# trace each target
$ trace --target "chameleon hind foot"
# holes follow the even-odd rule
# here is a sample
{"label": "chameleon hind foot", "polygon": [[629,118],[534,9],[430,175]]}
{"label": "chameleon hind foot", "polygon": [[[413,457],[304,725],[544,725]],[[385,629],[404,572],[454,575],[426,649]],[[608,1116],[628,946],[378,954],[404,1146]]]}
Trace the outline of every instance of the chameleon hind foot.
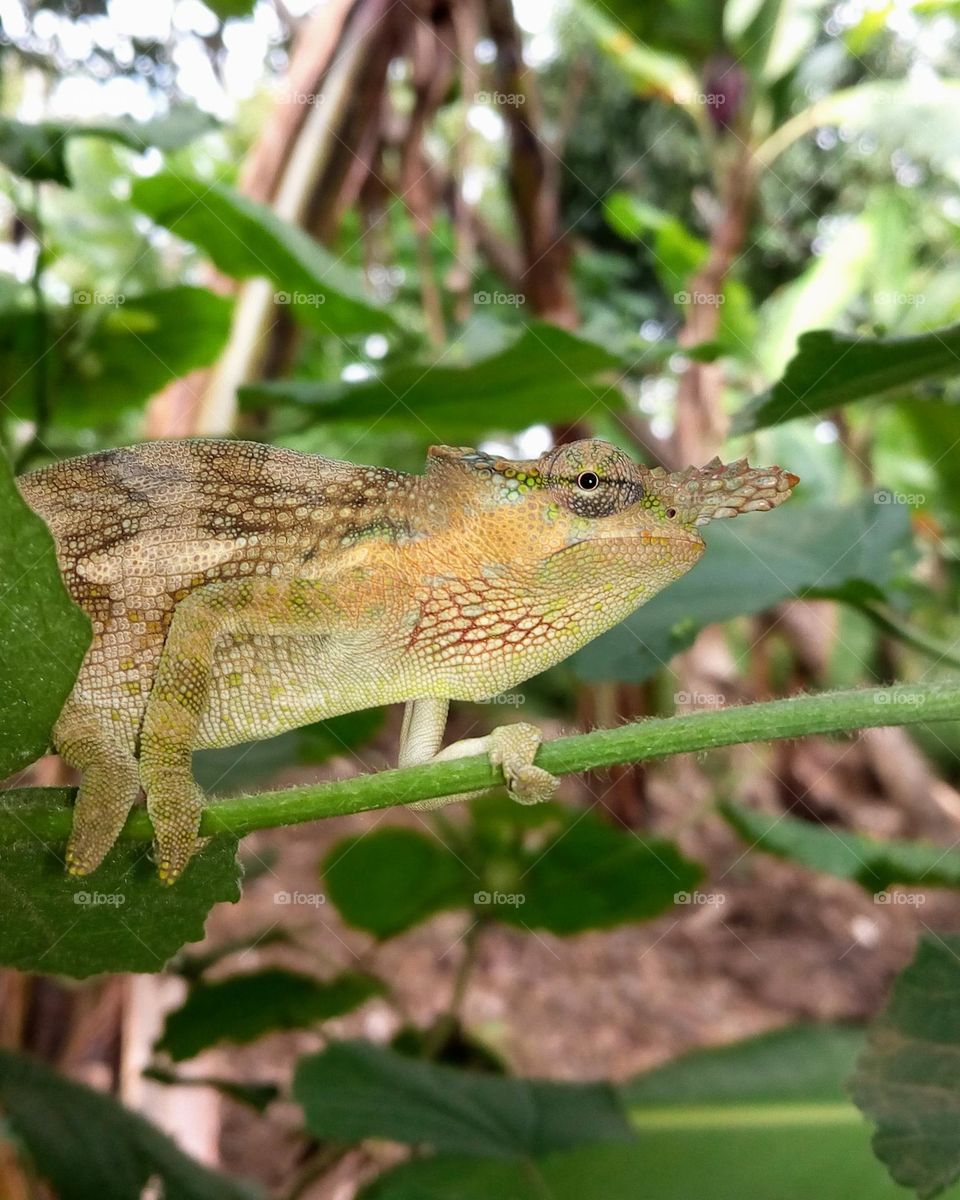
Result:
{"label": "chameleon hind foot", "polygon": [[[516,802],[527,805],[539,803],[552,799],[560,780],[533,763],[542,740],[542,731],[530,723],[520,723],[497,727],[488,736],[461,740],[431,755],[425,753],[432,740],[442,735],[442,724],[438,734],[434,734],[438,721],[437,715],[430,713],[430,725],[427,729],[426,702],[417,701],[425,715],[418,721],[416,712],[412,713],[405,726],[405,732],[410,734],[400,758],[402,765],[412,765],[417,761],[440,761],[486,753],[492,765],[501,767],[508,793]],[[410,805],[416,810],[427,811],[483,794],[483,790],[425,800]]]}
{"label": "chameleon hind foot", "polygon": [[559,784],[559,780],[544,769],[535,765],[533,761],[542,741],[542,730],[527,722],[497,727],[489,736],[488,756],[492,765],[501,767],[508,792],[513,800],[528,805],[544,802],[552,798]]}
{"label": "chameleon hind foot", "polygon": [[153,769],[144,781],[147,789],[147,808],[154,831],[155,860],[160,881],[168,886],[176,883],[194,855],[208,840],[199,837],[199,828],[205,800],[204,794],[188,772],[175,769]]}

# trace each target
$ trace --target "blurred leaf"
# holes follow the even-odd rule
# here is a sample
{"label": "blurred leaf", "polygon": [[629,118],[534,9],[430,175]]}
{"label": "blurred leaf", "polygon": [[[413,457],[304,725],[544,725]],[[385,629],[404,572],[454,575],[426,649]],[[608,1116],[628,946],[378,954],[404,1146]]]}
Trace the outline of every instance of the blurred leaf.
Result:
{"label": "blurred leaf", "polygon": [[960,1053],[960,935],[931,933],[920,939],[915,959],[895,980],[890,1002],[871,1027],[868,1043],[850,1085],[855,1102],[878,1127],[873,1140],[874,1150],[898,1183],[915,1189],[921,1200],[936,1196],[960,1177],[960,1076],[956,1067]]}
{"label": "blurred leaf", "polygon": [[478,911],[492,911],[498,920],[526,929],[541,929],[564,936],[651,918],[671,907],[677,894],[691,891],[703,876],[700,866],[682,857],[674,843],[613,826],[592,811],[573,813],[556,805],[557,820],[546,826],[519,854],[515,873],[493,859],[484,877],[496,882],[495,866],[506,875],[496,890],[486,886],[476,894],[490,898],[476,903]]}
{"label": "blurred leaf", "polygon": [[248,16],[252,11],[256,0],[204,0],[204,2],[222,21],[232,18]]}
{"label": "blurred leaf", "polygon": [[362,1192],[362,1200],[542,1200],[636,1200],[641,1196],[665,1200],[812,1200],[901,1200],[906,1194],[891,1182],[870,1152],[868,1132],[842,1089],[863,1036],[853,1029],[811,1026],[790,1028],[714,1049],[695,1051],[635,1079],[621,1088],[638,1138],[633,1142],[607,1142],[556,1152],[520,1164],[449,1155],[407,1163],[382,1176]]}
{"label": "blurred leaf", "polygon": [[771,85],[793,69],[814,42],[819,29],[818,10],[824,6],[820,0],[733,0],[723,10],[724,30],[737,60],[749,68],[752,76]]}
{"label": "blurred leaf", "polygon": [[797,355],[790,362],[782,379],[768,391],[756,397],[736,415],[735,432],[742,433],[811,415],[858,400],[904,389],[927,380],[960,373],[960,324],[940,330],[908,337],[873,339],[826,330],[810,331],[799,336]]}
{"label": "blurred leaf", "polygon": [[478,916],[527,929],[539,928],[561,936],[647,919],[672,906],[676,893],[693,889],[702,875],[699,866],[683,858],[672,843],[611,826],[594,813],[574,812],[557,803],[523,807],[504,797],[491,797],[473,802],[471,824],[457,853],[435,839],[404,829],[381,829],[336,845],[322,868],[328,895],[349,923],[383,938],[394,935],[446,908],[472,908]]}
{"label": "blurred leaf", "polygon": [[128,1110],[108,1095],[65,1078],[38,1061],[0,1049],[0,1107],[19,1141],[25,1146],[38,1173],[50,1183],[59,1200],[128,1200],[141,1196],[151,1179],[162,1180],[164,1200],[251,1200],[261,1194],[257,1189],[212,1171],[186,1156],[168,1137],[138,1114]]}
{"label": "blurred leaf", "polygon": [[384,828],[337,843],[325,859],[321,871],[327,894],[347,922],[380,938],[391,937],[419,923],[440,910],[467,905],[472,889],[468,871],[457,859],[434,839],[414,831],[400,828]]}
{"label": "blurred leaf", "polygon": [[303,1106],[307,1127],[318,1138],[352,1142],[375,1136],[412,1145],[425,1144],[438,1151],[470,1154],[485,1158],[526,1158],[591,1141],[625,1141],[633,1138],[614,1088],[607,1084],[573,1084],[539,1080],[512,1079],[424,1062],[367,1042],[339,1042],[321,1053],[300,1059],[295,1073],[293,1089],[296,1100]]}
{"label": "blurred leaf", "polygon": [[353,1010],[372,997],[384,993],[384,985],[371,976],[350,972],[324,982],[279,968],[268,968],[257,972],[233,976],[210,983],[200,982],[191,988],[183,1005],[167,1015],[162,1035],[155,1048],[169,1053],[176,1062],[191,1057],[222,1041],[245,1044],[276,1030],[303,1029]]}
{"label": "blurred leaf", "polygon": [[[105,971],[157,972],[184,943],[201,940],[207,915],[215,903],[239,899],[239,869],[236,862],[237,839],[224,836],[215,838],[195,857],[182,878],[173,889],[158,882],[154,866],[141,843],[121,839],[100,868],[88,878],[67,876],[61,854],[25,831],[25,841],[4,847],[0,868],[0,963],[20,969],[82,978]],[[63,789],[23,789],[0,792],[0,810],[7,812],[63,807]]]}
{"label": "blurred leaf", "polygon": [[530,321],[508,347],[461,365],[449,365],[456,357],[457,345],[447,349],[437,363],[406,363],[387,368],[382,376],[354,384],[290,380],[268,381],[243,387],[239,393],[245,404],[284,401],[309,407],[318,421],[374,421],[385,431],[418,423],[427,437],[439,442],[476,438],[479,419],[483,429],[519,430],[536,423],[563,423],[578,420],[600,400],[609,409],[622,409],[623,399],[616,387],[599,381],[598,375],[624,369],[622,361],[602,347],[552,325]]}
{"label": "blurred leaf", "polygon": [[[921,841],[881,841],[844,830],[784,815],[776,816],[758,812],[728,801],[719,805],[720,812],[735,830],[751,847],[857,883],[870,892],[877,893],[895,884],[915,884],[927,887],[960,887],[960,851]],[[902,702],[908,704],[923,700],[904,685]],[[899,698],[894,693],[887,698],[894,705]]]}
{"label": "blurred leaf", "polygon": [[[170,381],[217,359],[229,332],[233,301],[202,288],[177,286],[138,296],[78,290],[73,307],[51,309],[50,344],[57,348],[45,357],[45,386],[49,394],[55,424],[76,427],[115,423],[123,412],[143,402]],[[12,381],[3,401],[14,415],[27,419],[34,418],[36,384],[33,380],[36,358],[34,314],[20,311],[6,314],[0,326],[0,371]]]}
{"label": "blurred leaf", "polygon": [[[931,473],[936,482],[936,503],[952,515],[954,522],[960,522],[960,403],[926,400],[912,396],[898,403],[896,408],[912,435],[920,452],[924,469]],[[932,507],[933,497],[926,497],[926,484],[923,491],[910,490],[905,494],[915,496],[914,503],[919,506]],[[897,448],[902,460],[903,446],[901,442]]]}
{"label": "blurred leaf", "polygon": [[281,1094],[278,1086],[271,1083],[241,1082],[219,1077],[195,1075],[183,1075],[156,1067],[146,1067],[142,1073],[144,1078],[166,1085],[178,1087],[209,1087],[232,1100],[262,1114]]}
{"label": "blurred leaf", "polygon": [[68,596],[57,565],[53,540],[44,522],[27,507],[18,492],[5,457],[0,452],[0,780],[32,763],[49,748],[51,730],[73,685],[91,637],[90,621]]}
{"label": "blurred leaf", "polygon": [[653,1125],[654,1113],[666,1104],[679,1113],[693,1106],[823,1104],[848,1103],[842,1085],[864,1043],[863,1031],[850,1027],[827,1025],[794,1025],[726,1045],[691,1051],[622,1085],[621,1092],[638,1127]]}
{"label": "blurred leaf", "polygon": [[640,680],[658,672],[674,654],[690,646],[704,625],[763,610],[783,600],[799,596],[839,597],[856,601],[877,594],[908,567],[913,547],[906,506],[876,502],[873,496],[842,506],[827,504],[790,505],[775,511],[706,527],[707,552],[690,572],[653,598],[621,624],[579,652],[570,660],[578,677],[584,680]]}
{"label": "blurred leaf", "polygon": [[780,377],[797,352],[800,338],[813,328],[840,319],[854,298],[862,291],[867,274],[878,257],[879,239],[876,224],[862,216],[844,218],[819,255],[813,257],[798,276],[767,299],[760,309],[761,331],[755,348],[767,379]]}
{"label": "blurred leaf", "polygon": [[[692,108],[700,88],[696,74],[680,55],[650,44],[650,35],[655,31],[650,27],[651,7],[646,4],[620,0],[601,5],[585,2],[577,6],[577,14],[600,48],[620,70],[639,94],[656,96],[674,103]],[[676,15],[677,6],[663,6],[658,12],[661,17]],[[630,30],[609,17],[610,12],[628,25]],[[704,5],[695,5],[693,15],[704,13]],[[692,29],[687,12],[686,31]],[[684,26],[684,17],[680,16],[680,28]]]}
{"label": "blurred leaf", "polygon": [[312,764],[323,762],[332,757],[345,754],[369,742],[384,724],[387,709],[381,707],[364,709],[354,713],[345,714],[306,726],[299,730],[298,758],[301,763]]}
{"label": "blurred leaf", "polygon": [[305,231],[279,218],[268,206],[255,202],[223,185],[165,171],[134,183],[132,202],[156,222],[203,250],[220,270],[236,278],[267,277],[278,287],[277,303],[289,305],[297,318],[331,336],[396,328],[392,316],[364,296],[358,279]]}
{"label": "blurred leaf", "polygon": [[67,147],[71,138],[91,136],[111,140],[138,151],[153,147],[163,150],[173,150],[216,128],[218,123],[213,117],[192,106],[181,106],[167,115],[148,122],[139,122],[129,119],[82,124],[66,121],[46,121],[30,124],[6,118],[0,119],[0,161],[16,174],[35,181],[51,181],[66,185],[71,183],[67,162]]}

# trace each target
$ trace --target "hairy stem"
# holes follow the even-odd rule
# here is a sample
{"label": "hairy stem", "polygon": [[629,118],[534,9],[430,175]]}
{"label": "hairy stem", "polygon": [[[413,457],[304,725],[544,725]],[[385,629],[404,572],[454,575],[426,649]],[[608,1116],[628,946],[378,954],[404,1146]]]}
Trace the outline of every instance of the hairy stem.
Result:
{"label": "hairy stem", "polygon": [[[960,680],[944,682],[840,691],[643,721],[548,742],[539,750],[537,764],[558,775],[742,743],[850,731],[862,728],[903,725],[960,719]],[[360,776],[345,780],[213,802],[204,813],[201,830],[205,834],[230,833],[240,836],[264,828],[283,826],[495,786],[502,779],[483,755]],[[66,838],[72,816],[65,803],[70,794],[64,789],[22,789],[0,794],[0,846],[37,838],[48,843]],[[145,811],[137,809],[126,824],[125,838],[148,839],[151,831]]]}

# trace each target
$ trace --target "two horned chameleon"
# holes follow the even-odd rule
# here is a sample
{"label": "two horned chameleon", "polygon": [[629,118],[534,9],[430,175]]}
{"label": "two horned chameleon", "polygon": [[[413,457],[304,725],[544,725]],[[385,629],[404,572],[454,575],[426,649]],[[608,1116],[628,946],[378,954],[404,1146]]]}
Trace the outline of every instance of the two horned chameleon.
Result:
{"label": "two horned chameleon", "polygon": [[672,473],[639,465],[608,442],[587,440],[559,446],[534,461],[513,462],[468,449],[433,447],[422,477],[242,441],[158,441],[64,461],[20,478],[21,493],[52,530],[66,587],[92,620],[94,638],[54,730],[54,747],[82,774],[67,855],[68,870],[79,876],[93,871],[110,850],[143,787],[154,832],[160,878],[173,884],[195,853],[204,798],[190,770],[192,751],[263,738],[313,721],[376,705],[405,702],[400,765],[487,751],[515,800],[530,803],[550,797],[558,781],[533,763],[541,732],[524,723],[440,749],[450,700],[479,700],[513,687],[566,657],[617,623],[693,566],[705,549],[698,528],[709,520],[771,509],[786,500],[798,479],[780,468],[750,469],[744,461]]}

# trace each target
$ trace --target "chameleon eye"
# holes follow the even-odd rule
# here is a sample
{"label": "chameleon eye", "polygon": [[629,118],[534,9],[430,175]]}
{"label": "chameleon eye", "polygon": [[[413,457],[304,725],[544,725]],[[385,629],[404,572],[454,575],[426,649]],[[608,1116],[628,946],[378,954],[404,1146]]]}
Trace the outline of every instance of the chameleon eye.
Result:
{"label": "chameleon eye", "polygon": [[671,519],[677,516],[677,509],[673,507],[670,507],[665,510],[666,517]]}
{"label": "chameleon eye", "polygon": [[576,481],[579,488],[583,491],[594,491],[599,485],[600,481],[597,474],[591,471],[586,471],[579,474]]}

